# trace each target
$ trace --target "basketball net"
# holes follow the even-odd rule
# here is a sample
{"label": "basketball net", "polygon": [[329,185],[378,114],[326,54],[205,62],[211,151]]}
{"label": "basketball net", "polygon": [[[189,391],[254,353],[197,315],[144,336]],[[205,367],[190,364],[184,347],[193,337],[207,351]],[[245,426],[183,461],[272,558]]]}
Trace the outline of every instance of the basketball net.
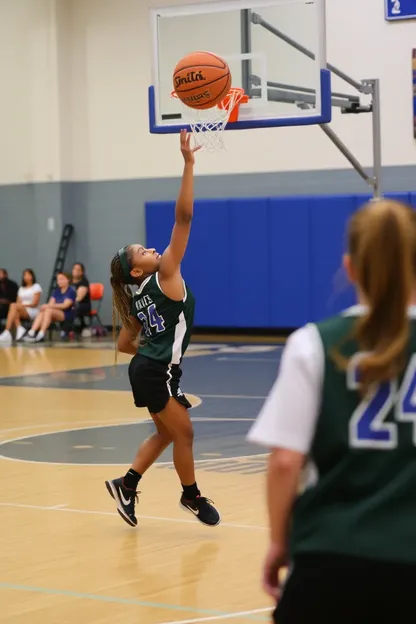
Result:
{"label": "basketball net", "polygon": [[190,108],[180,100],[174,90],[171,94],[171,97],[179,100],[182,110],[183,119],[190,125],[193,135],[195,146],[200,146],[210,152],[215,152],[224,148],[223,134],[226,126],[229,121],[238,121],[238,114],[239,104],[249,100],[242,88],[231,88],[229,93],[220,103],[209,109],[198,109]]}

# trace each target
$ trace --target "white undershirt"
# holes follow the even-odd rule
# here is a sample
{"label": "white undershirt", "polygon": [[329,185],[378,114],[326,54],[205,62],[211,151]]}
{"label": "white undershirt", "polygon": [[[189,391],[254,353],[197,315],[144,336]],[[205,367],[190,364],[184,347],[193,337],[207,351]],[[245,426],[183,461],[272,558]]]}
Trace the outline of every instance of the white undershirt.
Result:
{"label": "white undershirt", "polygon": [[248,441],[270,448],[283,448],[308,454],[311,447],[320,410],[325,361],[323,345],[316,325],[308,324],[292,334],[287,341],[282,357],[278,376],[260,412],[247,437]]}

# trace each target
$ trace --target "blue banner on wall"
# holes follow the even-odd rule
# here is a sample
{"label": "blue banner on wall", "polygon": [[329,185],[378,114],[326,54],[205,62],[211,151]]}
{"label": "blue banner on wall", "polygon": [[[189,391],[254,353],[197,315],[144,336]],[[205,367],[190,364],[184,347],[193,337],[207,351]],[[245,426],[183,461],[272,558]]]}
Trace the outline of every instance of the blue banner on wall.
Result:
{"label": "blue banner on wall", "polygon": [[386,19],[390,21],[416,19],[416,0],[385,0],[385,15]]}

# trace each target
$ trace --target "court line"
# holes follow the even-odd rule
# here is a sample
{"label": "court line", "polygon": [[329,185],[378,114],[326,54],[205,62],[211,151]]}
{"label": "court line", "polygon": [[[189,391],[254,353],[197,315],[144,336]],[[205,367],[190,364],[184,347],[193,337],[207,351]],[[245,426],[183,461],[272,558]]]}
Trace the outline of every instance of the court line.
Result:
{"label": "court line", "polygon": [[245,395],[235,395],[205,394],[195,393],[195,395],[201,398],[210,398],[227,399],[231,399],[246,400],[244,399],[253,400],[263,400],[267,399],[267,396]]}
{"label": "court line", "polygon": [[219,361],[231,361],[236,362],[234,361],[245,362],[265,362],[277,364],[281,360],[272,359],[274,358],[270,358],[252,357],[254,358],[246,357],[231,357],[224,356],[220,357],[217,357],[216,360]]}
{"label": "court line", "polygon": [[[221,612],[220,610],[206,609],[176,605],[140,600],[141,599],[126,598],[81,592],[59,589],[48,588],[4,582],[0,582],[0,589],[4,589],[31,592],[35,593],[59,596],[64,596],[79,599],[86,599],[101,602],[114,603],[134,606],[168,610],[178,612],[182,611],[209,616],[213,615],[219,618],[228,616],[230,612]],[[250,619],[265,620],[265,617],[253,614],[246,616]]]}
{"label": "court line", "polygon": [[[88,515],[97,515],[118,517],[115,512],[94,510],[86,510],[66,507],[66,505],[46,506],[24,504],[9,502],[0,502],[0,507],[6,507],[32,509],[42,511],[52,511],[83,514]],[[159,517],[144,515],[137,515],[137,519],[179,523],[192,524],[195,526],[199,526],[195,520],[163,517]],[[217,527],[233,528],[238,529],[259,530],[263,531],[268,529],[267,528],[259,525],[247,525],[232,523],[221,522]]]}
{"label": "court line", "polygon": [[[55,427],[59,427],[67,425],[68,421],[57,423],[49,423],[33,425],[33,424],[12,428],[0,429],[0,435],[7,433],[11,433],[15,431],[24,431],[28,429],[39,429],[49,427],[53,427],[52,431],[41,434],[36,433],[24,437],[35,437],[57,433],[61,433],[71,431],[77,431],[79,426],[81,425],[80,430],[92,428],[113,427],[120,426],[126,426],[134,424],[140,424],[151,423],[154,421],[150,418],[146,418],[142,420],[133,419],[129,421],[122,420],[114,421],[110,424],[97,424],[97,420],[91,420],[79,421],[77,424],[77,428],[66,429],[62,430],[60,429],[55,431]],[[195,416],[190,418],[193,421],[215,421],[219,422],[226,421],[254,421],[256,418],[245,418],[219,417],[221,418],[209,417]],[[90,427],[84,427],[84,425],[93,425]],[[16,438],[17,440],[22,438]]]}
{"label": "court line", "polygon": [[[34,424],[29,424],[25,426],[4,429],[0,429],[0,435],[6,433],[10,433],[16,431],[23,431],[29,429],[39,429],[47,427],[53,427],[53,428],[67,425],[68,421],[58,423],[49,423],[33,425]],[[127,421],[123,420],[116,421],[111,425],[97,425],[97,420],[91,420],[81,421],[76,424],[81,425],[95,425],[96,427],[113,426],[117,426],[131,424],[136,424],[142,422],[151,422],[151,419],[146,419],[146,421],[140,421],[136,420]],[[58,431],[52,431],[49,433],[58,433],[61,431],[69,431],[67,430],[60,430]],[[34,436],[25,436],[28,437],[35,437],[42,434],[34,434]],[[48,432],[43,435],[48,435]]]}
{"label": "court line", "polygon": [[225,615],[211,616],[207,617],[190,619],[177,621],[173,621],[162,623],[165,624],[196,624],[210,621],[228,619],[253,616],[254,614],[266,612],[271,612],[273,608],[264,608],[246,611],[232,613]]}
{"label": "court line", "polygon": [[[20,458],[12,457],[0,454],[0,460],[4,460],[14,462],[26,463],[40,465],[62,466],[81,467],[113,467],[117,468],[121,466],[126,466],[126,462],[120,464],[116,463],[95,463],[61,462],[28,460]],[[268,453],[260,453],[262,454],[257,454],[241,456],[235,456],[207,459],[194,460],[194,464],[200,464],[220,462],[229,462],[237,460],[251,459],[255,458],[268,457]],[[172,466],[174,461],[167,461],[165,462],[157,462],[153,465],[156,469],[161,466]],[[18,438],[17,441],[25,438]],[[35,436],[26,436],[30,438]],[[4,443],[0,442],[0,446]]]}

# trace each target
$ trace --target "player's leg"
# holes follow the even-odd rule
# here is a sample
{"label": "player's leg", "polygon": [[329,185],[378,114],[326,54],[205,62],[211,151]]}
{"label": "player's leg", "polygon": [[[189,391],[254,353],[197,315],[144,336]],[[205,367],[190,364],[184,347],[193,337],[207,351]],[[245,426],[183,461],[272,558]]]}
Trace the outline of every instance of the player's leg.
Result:
{"label": "player's leg", "polygon": [[21,325],[21,320],[32,320],[31,312],[34,308],[27,308],[22,304],[16,304],[16,311],[14,321],[14,325],[16,329],[15,337],[16,341],[21,341],[26,332],[25,328]]}
{"label": "player's leg", "polygon": [[29,343],[40,342],[44,340],[47,331],[52,322],[63,322],[65,319],[65,314],[62,310],[47,308],[38,314],[31,328],[28,333],[24,338],[24,341]]}
{"label": "player's leg", "polygon": [[118,512],[125,521],[132,526],[137,526],[137,519],[135,515],[135,506],[138,499],[137,487],[142,476],[172,442],[172,437],[157,415],[150,413],[155,424],[157,431],[141,444],[134,459],[130,468],[124,476],[106,482],[107,490],[117,503]]}
{"label": "player's leg", "polygon": [[141,475],[143,475],[146,471],[159,457],[163,452],[172,442],[171,434],[157,415],[151,413],[151,416],[155,424],[157,431],[150,436],[139,448],[135,458],[132,463],[131,470],[140,475],[135,484],[132,479],[129,481],[127,476],[124,478],[126,486],[136,488]]}
{"label": "player's leg", "polygon": [[11,342],[12,338],[11,331],[14,325],[17,331],[16,332],[16,340],[20,340],[23,336],[25,334],[25,330],[21,327],[20,319],[28,319],[30,318],[24,305],[19,303],[11,303],[8,311],[5,329],[3,333],[0,336],[0,342]]}
{"label": "player's leg", "polygon": [[182,485],[183,491],[180,502],[182,508],[195,515],[201,523],[211,526],[216,526],[221,520],[220,515],[210,500],[202,496],[196,483],[193,449],[194,432],[187,408],[181,401],[185,400],[181,392],[179,396],[171,396],[163,410],[159,414],[161,420],[171,434],[173,441],[173,459],[176,471]]}
{"label": "player's leg", "polygon": [[30,329],[26,335],[23,340],[26,342],[35,342],[35,338],[36,334],[39,330],[44,320],[45,312],[44,310],[41,310],[34,320]]}

